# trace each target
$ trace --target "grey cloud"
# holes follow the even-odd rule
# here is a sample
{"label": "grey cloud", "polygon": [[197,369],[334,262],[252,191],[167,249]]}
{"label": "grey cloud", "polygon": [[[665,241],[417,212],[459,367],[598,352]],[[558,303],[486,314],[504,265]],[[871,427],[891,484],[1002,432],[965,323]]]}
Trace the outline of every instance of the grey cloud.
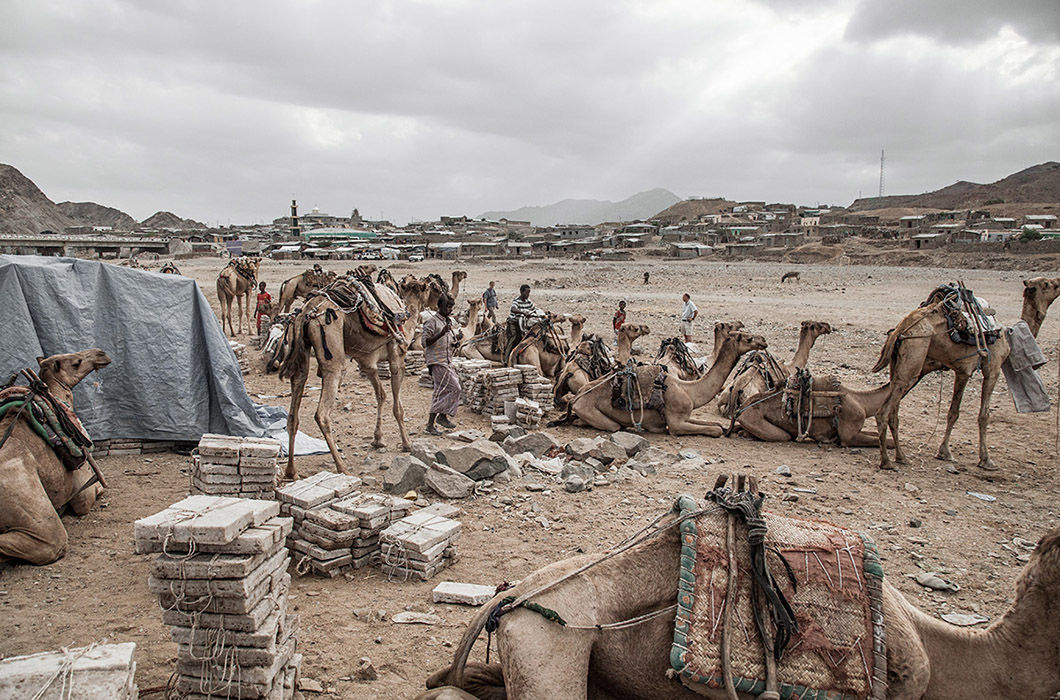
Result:
{"label": "grey cloud", "polygon": [[1054,44],[1060,42],[1060,3],[1053,0],[897,0],[862,0],[854,11],[847,29],[847,37],[853,40],[872,41],[899,35],[918,35],[949,44],[973,44],[997,35],[1002,28],[1008,27],[1031,42]]}

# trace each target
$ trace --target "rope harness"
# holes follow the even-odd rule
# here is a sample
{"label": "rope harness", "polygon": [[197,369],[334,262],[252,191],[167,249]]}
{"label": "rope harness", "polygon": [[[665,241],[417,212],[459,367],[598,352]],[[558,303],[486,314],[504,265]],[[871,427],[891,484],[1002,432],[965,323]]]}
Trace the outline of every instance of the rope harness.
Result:
{"label": "rope harness", "polygon": [[666,338],[661,342],[659,350],[655,359],[655,363],[661,363],[668,354],[679,369],[694,378],[700,378],[701,372],[684,341],[678,337]]}
{"label": "rope harness", "polygon": [[229,261],[228,266],[234,269],[240,276],[249,281],[252,285],[256,280],[256,271],[254,265],[248,259],[240,258],[234,258]]}
{"label": "rope harness", "polygon": [[838,435],[838,418],[842,405],[842,395],[840,391],[840,381],[836,378],[832,378],[833,386],[832,390],[814,390],[814,378],[808,369],[796,368],[795,372],[786,380],[783,389],[784,400],[783,405],[785,414],[794,421],[796,429],[795,441],[802,441],[808,438],[813,419],[831,417]]}
{"label": "rope harness", "polygon": [[744,395],[744,391],[741,385],[746,384],[744,377],[753,374],[760,376],[764,382],[766,391],[771,391],[781,384],[782,380],[787,376],[787,372],[772,354],[764,350],[754,350],[743,355],[733,373],[727,404],[730,415],[734,418],[748,408],[741,405]]}

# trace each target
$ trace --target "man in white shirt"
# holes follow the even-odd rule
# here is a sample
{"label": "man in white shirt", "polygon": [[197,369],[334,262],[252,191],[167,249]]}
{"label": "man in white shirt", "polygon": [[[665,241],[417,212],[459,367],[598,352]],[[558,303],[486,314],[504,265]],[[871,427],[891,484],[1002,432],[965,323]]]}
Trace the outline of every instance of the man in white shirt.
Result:
{"label": "man in white shirt", "polygon": [[691,299],[689,294],[685,293],[682,298],[684,303],[681,316],[681,329],[686,343],[692,341],[693,323],[698,315],[698,309]]}

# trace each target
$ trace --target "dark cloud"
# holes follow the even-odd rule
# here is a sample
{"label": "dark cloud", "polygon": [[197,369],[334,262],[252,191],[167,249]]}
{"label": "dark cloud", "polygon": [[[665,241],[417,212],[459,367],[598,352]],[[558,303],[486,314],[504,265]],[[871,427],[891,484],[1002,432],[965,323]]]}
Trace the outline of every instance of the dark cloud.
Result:
{"label": "dark cloud", "polygon": [[972,44],[992,38],[1006,28],[1035,43],[1060,43],[1060,2],[1054,0],[878,0],[861,0],[852,14],[846,36],[852,40],[871,41],[902,35],[917,35],[948,44]]}
{"label": "dark cloud", "polygon": [[[842,204],[876,186],[879,148],[888,148],[891,192],[928,190],[961,178],[990,180],[1055,156],[1058,145],[1057,48],[1046,39],[1033,40],[1012,23],[1009,35],[963,29],[961,43],[942,36],[939,14],[913,31],[870,6],[834,0],[806,3],[601,2],[196,2],[138,3],[129,1],[51,2],[9,0],[0,7],[0,157],[19,167],[55,199],[95,200],[143,218],[159,209],[220,223],[267,220],[282,214],[291,196],[332,213],[361,212],[401,220],[546,203],[567,197],[618,199],[659,185],[686,194]],[[992,17],[989,7],[975,14],[980,28]]]}

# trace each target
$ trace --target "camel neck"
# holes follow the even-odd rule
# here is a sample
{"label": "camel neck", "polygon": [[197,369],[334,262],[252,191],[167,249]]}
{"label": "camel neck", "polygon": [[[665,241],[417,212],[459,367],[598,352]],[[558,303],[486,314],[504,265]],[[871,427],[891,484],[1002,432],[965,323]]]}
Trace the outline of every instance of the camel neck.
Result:
{"label": "camel neck", "polygon": [[955,627],[929,617],[903,600],[917,628],[930,664],[930,682],[924,699],[975,696],[1001,698],[1050,698],[1060,690],[1060,673],[1055,645],[1055,627],[1041,619],[1041,612],[1049,606],[1039,591],[1038,611],[1025,596],[1019,598],[1001,618],[986,630],[969,630]]}
{"label": "camel neck", "polygon": [[695,407],[703,406],[713,399],[721,390],[725,381],[731,372],[742,353],[738,352],[731,342],[724,342],[715,361],[707,373],[699,379],[683,383]]}
{"label": "camel neck", "polygon": [[1037,308],[1025,297],[1023,303],[1021,316],[1022,320],[1026,322],[1033,336],[1037,338],[1041,327],[1044,322],[1046,315],[1046,311],[1041,311]]}
{"label": "camel neck", "polygon": [[615,358],[617,364],[624,367],[631,357],[631,348],[632,342],[625,336],[620,334],[617,342]]}
{"label": "camel neck", "polygon": [[56,378],[52,377],[43,380],[50,394],[54,397],[67,405],[72,407],[73,403],[72,388],[67,386]]}
{"label": "camel neck", "polygon": [[571,324],[570,339],[570,343],[572,347],[577,345],[581,342],[582,336],[582,330],[583,326],[580,324],[576,324],[572,322]]}
{"label": "camel neck", "polygon": [[800,334],[798,347],[791,361],[791,367],[804,369],[808,362],[809,353],[815,343],[816,337],[811,331],[803,331]]}

